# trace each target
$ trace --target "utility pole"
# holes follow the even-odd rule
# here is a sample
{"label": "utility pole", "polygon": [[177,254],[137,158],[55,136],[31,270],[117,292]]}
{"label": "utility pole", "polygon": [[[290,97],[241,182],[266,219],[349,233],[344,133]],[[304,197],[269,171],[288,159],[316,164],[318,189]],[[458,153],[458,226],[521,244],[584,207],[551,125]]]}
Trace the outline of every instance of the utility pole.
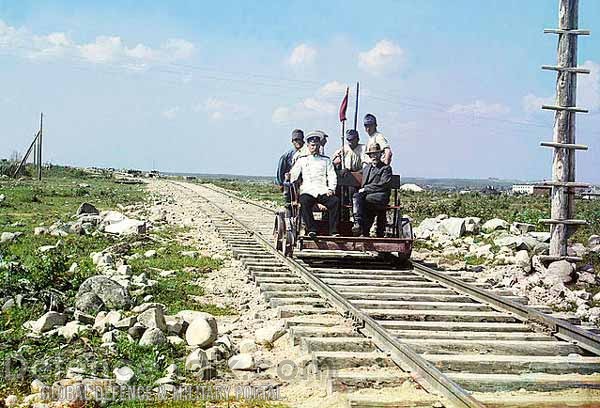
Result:
{"label": "utility pole", "polygon": [[40,116],[40,127],[38,141],[38,149],[37,147],[38,159],[37,163],[38,165],[38,180],[41,181],[42,177],[42,151],[43,141],[42,143],[43,137],[43,113],[41,113]]}
{"label": "utility pole", "polygon": [[577,43],[579,35],[590,35],[589,30],[578,30],[578,6],[579,0],[559,0],[559,22],[558,29],[545,29],[544,33],[558,34],[557,59],[557,66],[542,66],[542,69],[556,71],[557,73],[555,105],[543,105],[541,109],[554,110],[555,114],[552,142],[542,142],[541,146],[553,148],[552,181],[543,184],[552,187],[551,194],[551,218],[539,221],[550,225],[551,235],[549,255],[540,258],[549,262],[559,260],[578,261],[582,258],[567,255],[567,242],[569,237],[578,225],[586,225],[587,221],[574,219],[574,194],[576,188],[590,187],[584,183],[575,183],[575,150],[588,150],[587,146],[575,144],[576,126],[576,113],[587,113],[587,110],[576,106],[576,94],[577,74],[590,74],[589,70],[577,67]]}

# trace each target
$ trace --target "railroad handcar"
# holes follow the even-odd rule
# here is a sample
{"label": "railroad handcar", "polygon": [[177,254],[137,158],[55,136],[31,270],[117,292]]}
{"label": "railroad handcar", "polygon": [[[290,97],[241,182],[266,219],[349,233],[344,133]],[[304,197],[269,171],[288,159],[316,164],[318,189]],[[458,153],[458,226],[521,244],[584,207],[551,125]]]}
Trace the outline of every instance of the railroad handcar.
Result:
{"label": "railroad handcar", "polygon": [[376,210],[379,216],[385,217],[386,221],[385,235],[381,237],[367,236],[355,237],[352,233],[353,222],[351,218],[351,193],[359,188],[361,184],[362,174],[358,172],[348,172],[343,177],[338,175],[338,188],[336,194],[340,199],[339,221],[338,226],[339,236],[328,236],[328,224],[326,211],[315,206],[312,210],[315,212],[318,231],[316,237],[309,237],[303,233],[303,225],[298,199],[299,195],[296,186],[292,185],[290,189],[291,202],[277,211],[275,221],[273,234],[275,245],[285,256],[292,256],[295,250],[318,250],[375,252],[384,256],[389,256],[392,262],[403,263],[409,259],[412,251],[413,243],[413,235],[411,223],[409,218],[402,216],[399,197],[400,175],[392,176],[390,205]]}

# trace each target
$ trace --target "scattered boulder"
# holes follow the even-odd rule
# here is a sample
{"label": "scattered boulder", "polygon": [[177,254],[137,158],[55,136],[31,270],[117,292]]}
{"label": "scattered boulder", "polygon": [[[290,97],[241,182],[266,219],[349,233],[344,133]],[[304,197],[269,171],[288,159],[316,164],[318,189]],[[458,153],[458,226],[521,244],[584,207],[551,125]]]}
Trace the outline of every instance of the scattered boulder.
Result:
{"label": "scattered boulder", "polygon": [[[4,401],[7,408],[14,408],[18,403],[18,398],[16,395],[12,395],[12,394],[6,397]],[[0,196],[4,196],[2,195],[0,195]]]}
{"label": "scattered boulder", "polygon": [[208,359],[205,351],[200,348],[196,348],[186,357],[185,364],[185,369],[191,371],[197,371],[202,369],[208,366]]}
{"label": "scattered boulder", "polygon": [[85,215],[99,215],[100,213],[98,209],[90,203],[84,202],[79,207],[76,212],[76,216]]}
{"label": "scattered boulder", "polygon": [[137,316],[137,321],[142,325],[147,328],[157,328],[163,332],[167,330],[167,327],[164,315],[163,309],[159,308],[151,308],[146,310]]}
{"label": "scattered boulder", "polygon": [[567,283],[571,282],[574,269],[571,263],[565,260],[561,260],[550,263],[548,267],[546,272],[547,276],[553,277],[559,279],[562,283]]}
{"label": "scattered boulder", "polygon": [[38,236],[41,235],[48,235],[50,231],[49,230],[48,228],[44,227],[35,227],[34,230],[34,235]]}
{"label": "scattered boulder", "polygon": [[146,328],[140,324],[136,323],[134,323],[134,325],[130,327],[127,331],[130,336],[134,339],[136,340],[141,338],[146,330]]}
{"label": "scattered boulder", "polygon": [[120,265],[117,269],[117,274],[120,275],[127,276],[131,276],[133,272],[131,266],[129,265],[123,264],[125,265]]}
{"label": "scattered boulder", "polygon": [[439,230],[454,238],[457,238],[463,236],[466,230],[465,219],[456,217],[451,217],[443,220],[440,224]]}
{"label": "scattered boulder", "polygon": [[167,336],[167,339],[169,343],[175,346],[181,345],[185,344],[185,340],[178,336]]}
{"label": "scattered boulder", "polygon": [[119,235],[131,235],[142,234],[146,233],[147,227],[145,222],[138,220],[125,218],[120,221],[110,224],[104,227],[104,232]]}
{"label": "scattered boulder", "polygon": [[143,346],[150,346],[163,344],[167,342],[167,338],[160,329],[156,328],[151,328],[146,330],[140,339],[139,344]]}
{"label": "scattered boulder", "polygon": [[145,252],[144,255],[145,258],[151,258],[156,257],[157,253],[157,251],[155,250],[149,250]]}
{"label": "scattered boulder", "polygon": [[256,342],[252,339],[243,339],[239,344],[239,349],[240,353],[244,354],[251,353],[255,352],[257,349]]}
{"label": "scattered boulder", "polygon": [[193,319],[187,328],[185,337],[189,346],[196,346],[204,348],[210,346],[216,340],[218,333],[217,323],[215,318],[211,314],[199,312],[200,314]]}
{"label": "scattered boulder", "polygon": [[87,314],[95,315],[104,308],[104,303],[95,293],[91,292],[86,292],[77,297],[75,301],[75,305],[76,309],[81,311]]}
{"label": "scattered boulder", "polygon": [[589,252],[588,248],[584,245],[580,243],[574,243],[567,248],[567,251],[568,255],[575,256],[583,257]]}
{"label": "scattered boulder", "polygon": [[124,366],[119,368],[115,368],[113,372],[115,376],[116,382],[116,383],[121,385],[125,385],[131,382],[135,377],[134,371],[129,367],[128,366]]}
{"label": "scattered boulder", "polygon": [[588,247],[592,248],[597,246],[600,245],[600,235],[591,235],[588,240]]}
{"label": "scattered boulder", "polygon": [[135,316],[132,316],[121,319],[113,325],[115,329],[122,330],[127,330],[133,326],[137,321],[137,319]]}
{"label": "scattered boulder", "polygon": [[510,224],[504,220],[498,218],[494,218],[490,220],[489,220],[482,225],[482,228],[483,232],[489,233],[498,230],[509,230],[510,226]]}
{"label": "scattered boulder", "polygon": [[165,316],[165,320],[168,332],[173,334],[180,335],[187,329],[187,324],[182,317],[178,316]]}
{"label": "scattered boulder", "polygon": [[254,370],[255,366],[255,363],[253,355],[248,353],[241,353],[231,357],[228,361],[228,365],[231,370],[242,370],[246,371],[250,370]]}
{"label": "scattered boulder", "polygon": [[0,235],[0,243],[6,243],[13,242],[20,234],[21,233],[3,232]]}
{"label": "scattered boulder", "polygon": [[589,272],[584,271],[580,271],[578,274],[578,280],[577,278],[578,283],[588,284],[591,285],[595,285],[596,283],[596,279],[595,275]]}
{"label": "scattered boulder", "polygon": [[477,217],[466,217],[465,219],[464,217],[465,223],[465,233],[473,234],[477,234],[478,233],[480,228],[481,218]]}
{"label": "scattered boulder", "polygon": [[525,234],[529,232],[531,232],[535,230],[535,225],[527,223],[519,222],[513,222],[510,229],[512,233],[513,232],[517,234]]}
{"label": "scattered boulder", "polygon": [[512,235],[507,233],[505,233],[494,239],[494,244],[499,247],[506,247],[512,250],[516,249],[523,242],[521,237]]}
{"label": "scattered boulder", "polygon": [[103,333],[116,325],[122,318],[121,312],[113,310],[107,313],[103,311],[99,312],[95,320],[92,328],[100,333]]}
{"label": "scattered boulder", "polygon": [[58,328],[58,335],[63,337],[68,341],[70,341],[81,333],[88,329],[89,326],[83,325],[78,321],[77,320],[69,322],[65,325]]}
{"label": "scattered boulder", "polygon": [[551,233],[549,232],[537,232],[533,231],[535,232],[529,232],[528,235],[543,243],[547,243],[549,242],[551,237]]}
{"label": "scattered boulder", "polygon": [[131,305],[131,300],[128,291],[120,285],[106,276],[97,275],[87,279],[80,287],[77,296],[79,297],[86,293],[92,293],[102,300],[104,306],[108,309],[128,309]]}
{"label": "scattered boulder", "polygon": [[33,330],[39,333],[44,333],[56,327],[65,325],[67,319],[65,315],[54,311],[49,311],[40,317],[33,325]]}
{"label": "scattered boulder", "polygon": [[529,255],[527,251],[525,250],[519,250],[515,255],[515,265],[521,268],[527,273],[531,271],[531,263]]}

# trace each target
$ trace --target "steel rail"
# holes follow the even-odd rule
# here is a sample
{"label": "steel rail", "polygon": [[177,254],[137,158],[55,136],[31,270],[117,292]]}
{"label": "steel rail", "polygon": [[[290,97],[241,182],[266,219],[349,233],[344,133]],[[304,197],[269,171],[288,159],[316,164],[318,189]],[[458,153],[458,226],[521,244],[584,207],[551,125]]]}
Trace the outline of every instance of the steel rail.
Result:
{"label": "steel rail", "polygon": [[513,301],[504,297],[495,295],[479,288],[426,266],[418,262],[412,261],[412,266],[421,273],[429,278],[442,283],[462,293],[467,295],[480,302],[489,304],[498,309],[512,314],[522,322],[537,323],[551,330],[555,336],[561,339],[572,342],[578,346],[597,355],[600,355],[600,336],[569,323],[565,321],[540,312],[532,308]]}
{"label": "steel rail", "polygon": [[[413,266],[424,274],[432,279],[442,282],[448,286],[481,302],[490,304],[499,310],[511,313],[521,321],[538,324],[550,330],[557,337],[564,340],[569,341],[594,354],[600,355],[600,336],[589,331],[580,328],[563,320],[559,319],[538,311],[532,308],[493,294],[457,279],[448,276],[418,262],[412,261]],[[242,198],[228,192],[223,192],[225,194],[274,213],[275,211],[259,204]],[[221,192],[214,188],[202,185],[216,192]]]}
{"label": "steel rail", "polygon": [[[468,392],[415,352],[407,345],[396,338],[372,318],[357,308],[341,295],[318,278],[305,267],[291,258],[284,256],[266,239],[253,231],[253,229],[227,210],[195,191],[201,197],[244,229],[252,234],[257,241],[277,258],[294,271],[318,293],[335,307],[341,314],[352,318],[362,325],[362,331],[371,338],[377,347],[386,352],[393,361],[402,368],[407,368],[421,381],[425,382],[428,389],[447,399],[457,407],[484,408],[485,406]],[[185,188],[191,189],[191,187],[175,183]],[[219,193],[224,194],[211,188],[207,189]]]}

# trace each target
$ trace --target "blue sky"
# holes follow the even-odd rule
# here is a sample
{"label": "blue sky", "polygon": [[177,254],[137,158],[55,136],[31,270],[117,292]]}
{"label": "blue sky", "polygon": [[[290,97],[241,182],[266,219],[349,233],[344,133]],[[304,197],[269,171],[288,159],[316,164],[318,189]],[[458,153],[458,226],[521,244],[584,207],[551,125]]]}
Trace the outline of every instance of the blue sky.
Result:
{"label": "blue sky", "polygon": [[[340,144],[337,110],[346,85],[361,81],[360,117],[370,111],[378,116],[380,128],[393,145],[395,171],[406,176],[539,179],[551,177],[551,152],[539,146],[539,141],[552,139],[553,114],[539,109],[540,104],[553,101],[555,74],[540,69],[540,65],[556,63],[556,37],[541,32],[557,24],[557,0],[499,1],[326,1],[197,2],[119,1],[86,2],[66,1],[0,1],[0,158],[25,148],[36,129],[39,111],[45,111],[46,158],[57,163],[198,172],[272,175],[279,155],[288,148],[292,128],[323,129],[331,135],[328,153]],[[588,108],[592,113],[578,116],[577,142],[590,144],[590,151],[577,154],[577,179],[600,183],[600,125],[600,8],[600,1],[580,0],[580,27],[592,29],[592,36],[579,38],[579,62],[592,70],[592,75],[580,76],[578,105]]]}

